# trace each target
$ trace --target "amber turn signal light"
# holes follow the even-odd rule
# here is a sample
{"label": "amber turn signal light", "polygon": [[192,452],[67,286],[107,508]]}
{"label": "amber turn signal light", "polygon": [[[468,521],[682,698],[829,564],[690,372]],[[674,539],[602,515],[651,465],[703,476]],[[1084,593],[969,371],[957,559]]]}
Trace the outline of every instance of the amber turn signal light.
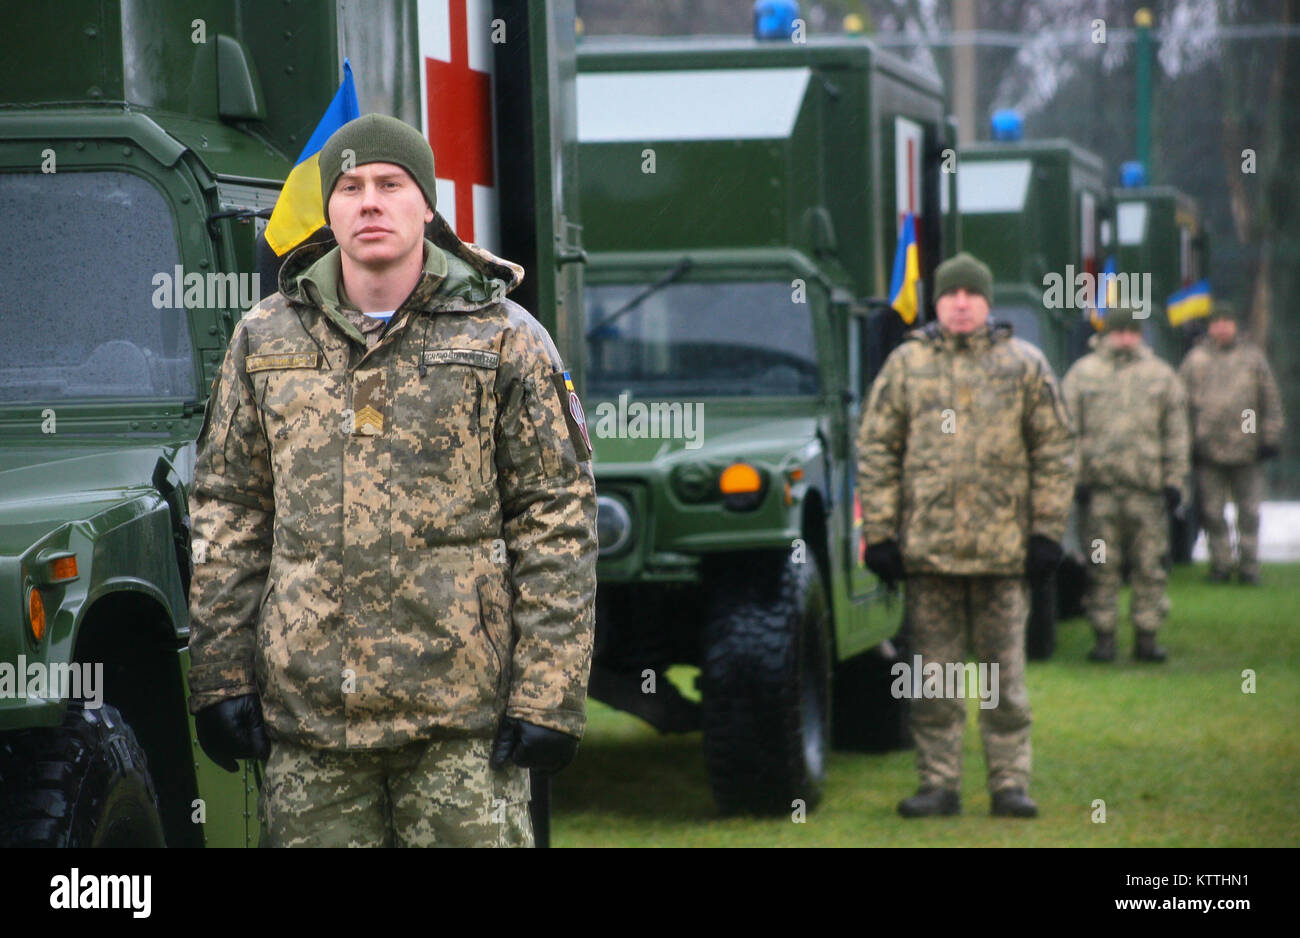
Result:
{"label": "amber turn signal light", "polygon": [[49,578],[51,583],[74,579],[78,577],[77,561],[75,556],[67,556],[54,559],[49,564]]}
{"label": "amber turn signal light", "polygon": [[719,489],[723,495],[730,495],[756,493],[762,488],[761,478],[757,470],[751,465],[744,463],[735,463],[724,470],[719,479]]}
{"label": "amber turn signal light", "polygon": [[33,586],[28,588],[28,612],[29,626],[34,637],[39,642],[43,637],[46,630],[46,622],[44,606],[39,590]]}

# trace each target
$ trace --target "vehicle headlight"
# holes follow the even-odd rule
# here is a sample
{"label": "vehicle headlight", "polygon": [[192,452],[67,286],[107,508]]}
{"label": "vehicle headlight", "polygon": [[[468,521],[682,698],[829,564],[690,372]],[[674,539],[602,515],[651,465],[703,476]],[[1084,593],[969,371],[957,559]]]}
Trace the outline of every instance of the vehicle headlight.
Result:
{"label": "vehicle headlight", "polygon": [[632,523],[631,514],[625,503],[617,497],[601,494],[597,498],[597,531],[600,557],[615,556],[625,551],[632,541]]}

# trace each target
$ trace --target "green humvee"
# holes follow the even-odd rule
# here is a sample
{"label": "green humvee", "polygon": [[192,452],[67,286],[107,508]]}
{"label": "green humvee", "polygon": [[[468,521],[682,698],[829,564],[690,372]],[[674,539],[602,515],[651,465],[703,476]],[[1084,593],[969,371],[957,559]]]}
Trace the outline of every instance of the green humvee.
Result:
{"label": "green humvee", "polygon": [[[701,729],[710,783],[720,810],[774,813],[817,804],[829,745],[882,749],[906,743],[906,702],[889,694],[889,668],[901,652],[902,602],[863,566],[853,442],[870,381],[906,327],[887,296],[903,214],[919,215],[921,325],[930,302],[923,288],[938,260],[947,194],[940,169],[948,131],[940,82],[857,38],[757,41],[739,38],[643,41],[585,39],[579,46],[578,106],[584,241],[590,253],[585,282],[587,407],[600,509],[596,652],[590,694],[669,733]],[[699,703],[678,691],[664,673],[675,664],[698,666]]]}
{"label": "green humvee", "polygon": [[187,502],[205,403],[236,319],[275,285],[277,268],[259,238],[282,182],[339,85],[344,54],[354,63],[362,112],[380,110],[427,128],[423,101],[450,66],[463,87],[512,89],[481,98],[493,110],[467,123],[522,129],[495,151],[463,135],[447,144],[494,156],[445,181],[449,203],[486,206],[485,225],[499,229],[500,243],[478,238],[529,269],[528,289],[515,295],[560,337],[579,301],[581,247],[577,243],[572,84],[572,0],[543,3],[425,2],[270,4],[239,0],[143,5],[112,0],[77,0],[10,10],[0,65],[0,321],[6,337],[0,356],[0,844],[245,846],[257,843],[255,766],[228,775],[200,752],[187,711],[187,594],[192,565]]}

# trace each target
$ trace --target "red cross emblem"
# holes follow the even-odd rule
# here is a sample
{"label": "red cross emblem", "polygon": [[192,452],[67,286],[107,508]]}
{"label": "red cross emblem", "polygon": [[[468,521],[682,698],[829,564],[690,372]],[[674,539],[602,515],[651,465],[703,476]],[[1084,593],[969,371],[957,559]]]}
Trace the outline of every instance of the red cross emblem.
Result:
{"label": "red cross emblem", "polygon": [[431,57],[427,49],[423,50],[427,106],[427,135],[434,151],[436,175],[455,184],[455,217],[451,221],[459,237],[466,242],[475,242],[473,185],[492,187],[494,181],[493,160],[491,74],[470,67],[469,40],[467,24],[467,0],[448,0],[448,30],[450,41],[450,62]]}

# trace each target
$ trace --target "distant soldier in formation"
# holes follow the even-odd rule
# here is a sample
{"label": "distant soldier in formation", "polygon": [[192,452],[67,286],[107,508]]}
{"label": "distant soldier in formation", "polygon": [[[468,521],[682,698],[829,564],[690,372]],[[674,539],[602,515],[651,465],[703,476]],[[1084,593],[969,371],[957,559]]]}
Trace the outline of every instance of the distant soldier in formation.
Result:
{"label": "distant soldier in formation", "polygon": [[1261,348],[1239,339],[1235,312],[1228,303],[1218,302],[1214,307],[1207,336],[1188,353],[1179,371],[1189,391],[1194,433],[1194,457],[1201,521],[1207,532],[1211,560],[1210,581],[1228,582],[1232,568],[1232,551],[1223,510],[1229,497],[1235,503],[1240,582],[1255,585],[1259,582],[1258,542],[1259,512],[1263,486],[1263,462],[1278,455],[1284,420],[1278,387]]}
{"label": "distant soldier in formation", "polygon": [[[989,323],[992,274],[986,265],[964,252],[936,268],[937,322],[913,332],[889,357],[874,384],[859,435],[859,488],[864,509],[865,564],[888,583],[906,577],[906,598],[914,648],[925,667],[964,661],[969,641],[978,662],[999,665],[998,706],[979,711],[994,816],[1034,817],[1038,809],[1028,792],[1031,770],[1030,709],[1025,682],[1025,632],[1028,615],[1027,579],[1049,576],[1060,562],[1074,481],[1072,432],[1051,366],[1035,347],[1011,336],[1010,326]],[[965,699],[923,698],[911,702],[920,791],[897,806],[903,817],[959,814]]]}
{"label": "distant soldier in formation", "polygon": [[1167,592],[1168,513],[1180,505],[1189,470],[1189,434],[1185,390],[1176,373],[1144,343],[1130,308],[1113,308],[1107,312],[1105,333],[1092,339],[1093,351],[1076,362],[1064,379],[1063,390],[1078,436],[1080,463],[1076,498],[1082,513],[1083,550],[1092,562],[1085,606],[1097,640],[1089,659],[1104,662],[1115,660],[1118,605],[1123,563],[1128,562],[1133,590],[1130,613],[1136,632],[1135,659],[1162,662],[1167,656],[1155,639],[1169,607]]}

